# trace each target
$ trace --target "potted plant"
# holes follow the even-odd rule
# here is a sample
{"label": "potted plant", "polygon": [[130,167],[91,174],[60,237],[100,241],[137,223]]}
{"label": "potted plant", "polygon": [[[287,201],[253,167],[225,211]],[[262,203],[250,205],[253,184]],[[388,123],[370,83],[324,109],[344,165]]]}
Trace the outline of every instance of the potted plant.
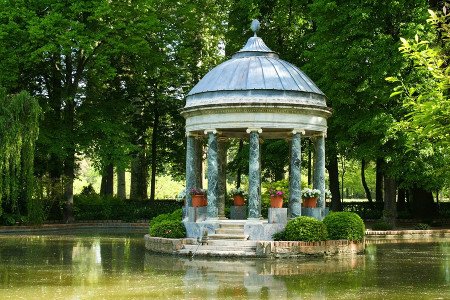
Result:
{"label": "potted plant", "polygon": [[205,189],[197,188],[193,188],[190,190],[190,194],[192,197],[192,207],[199,207],[206,206],[207,204],[206,195],[206,191]]}
{"label": "potted plant", "polygon": [[272,208],[282,208],[283,202],[283,197],[284,193],[282,190],[278,190],[270,189],[269,194],[270,192],[270,203]]}
{"label": "potted plant", "polygon": [[302,190],[302,196],[303,202],[302,200],[303,207],[314,208],[317,206],[317,198],[320,196],[321,192],[321,191],[317,189],[313,189],[307,188]]}
{"label": "potted plant", "polygon": [[230,192],[233,198],[234,204],[234,206],[243,206],[245,205],[245,201],[244,197],[246,194],[243,189],[239,188],[232,188]]}

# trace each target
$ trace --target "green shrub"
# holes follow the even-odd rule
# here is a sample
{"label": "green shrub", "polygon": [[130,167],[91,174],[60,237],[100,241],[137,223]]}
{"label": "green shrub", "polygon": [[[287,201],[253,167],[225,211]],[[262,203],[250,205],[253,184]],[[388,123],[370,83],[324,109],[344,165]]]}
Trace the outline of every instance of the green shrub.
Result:
{"label": "green shrub", "polygon": [[278,232],[272,235],[273,240],[276,241],[285,241],[286,239],[286,234],[285,230]]}
{"label": "green shrub", "polygon": [[419,223],[415,225],[414,228],[414,229],[419,230],[430,230],[431,228],[431,226],[425,223]]}
{"label": "green shrub", "polygon": [[166,221],[181,221],[182,217],[182,209],[178,209],[171,213],[161,214],[151,219],[150,224],[150,226],[152,226],[158,223],[160,223]]}
{"label": "green shrub", "polygon": [[362,241],[364,237],[365,233],[365,226],[363,221],[360,216],[355,213],[351,212],[332,212],[325,217],[323,221],[327,229],[329,239],[336,240],[343,239],[357,241]]}
{"label": "green shrub", "polygon": [[150,235],[154,237],[173,238],[184,238],[186,235],[186,231],[184,225],[181,221],[177,220],[166,220],[151,225],[150,228]]}
{"label": "green shrub", "polygon": [[296,218],[289,221],[288,222],[285,229],[286,235],[286,240],[293,241],[321,241],[327,239],[327,231],[326,226],[322,222],[311,217],[301,216]]}
{"label": "green shrub", "polygon": [[376,222],[372,225],[372,230],[383,230],[381,231],[392,230],[393,228],[394,227],[390,224],[389,224],[382,220],[380,220]]}
{"label": "green shrub", "polygon": [[179,209],[182,204],[175,201],[167,200],[157,200],[152,202],[144,200],[123,200],[118,198],[102,196],[95,194],[89,194],[85,195],[76,195],[74,198],[74,214],[76,220],[121,220],[129,222],[146,219],[150,219],[158,215],[165,213],[171,213],[177,209]]}

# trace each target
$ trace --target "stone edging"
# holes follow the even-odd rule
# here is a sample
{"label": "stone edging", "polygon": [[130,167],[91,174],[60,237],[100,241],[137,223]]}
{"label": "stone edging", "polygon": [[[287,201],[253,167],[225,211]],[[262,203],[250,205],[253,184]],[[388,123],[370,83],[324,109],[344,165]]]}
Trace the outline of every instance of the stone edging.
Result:
{"label": "stone edging", "polygon": [[0,226],[0,234],[5,233],[28,232],[53,231],[74,229],[85,228],[123,228],[132,229],[147,230],[148,226],[148,223],[132,223],[110,222],[101,222],[103,223],[95,222],[79,222],[81,223],[59,224],[46,224],[38,226]]}
{"label": "stone edging", "polygon": [[385,231],[377,230],[366,230],[366,237],[373,236],[381,237],[386,236],[398,236],[396,237],[412,235],[433,236],[441,236],[450,235],[450,229],[433,229],[431,230],[389,230]]}
{"label": "stone edging", "polygon": [[182,249],[184,245],[189,244],[194,244],[194,239],[187,238],[181,239],[162,238],[158,237],[152,237],[147,234],[144,236],[145,244],[146,249],[154,252],[170,254],[176,254],[178,250]]}
{"label": "stone edging", "polygon": [[273,257],[278,258],[289,257],[312,256],[329,256],[340,255],[359,254],[364,253],[365,247],[365,241],[360,242],[345,240],[326,240],[328,241],[313,242],[291,241],[258,241],[257,244],[256,254],[260,257]]}
{"label": "stone edging", "polygon": [[[327,256],[342,255],[359,254],[364,253],[365,247],[365,241],[359,242],[344,240],[327,240],[329,241],[313,242],[287,241],[256,241],[256,250],[253,257],[272,258],[283,258],[309,256]],[[144,238],[145,240],[145,246],[147,250],[160,253],[173,254],[180,254],[178,250],[182,250],[184,245],[196,245],[195,239],[189,238],[179,239],[175,239],[152,237],[147,234]],[[204,255],[213,256],[218,255],[212,252]],[[226,256],[225,253],[219,256]]]}

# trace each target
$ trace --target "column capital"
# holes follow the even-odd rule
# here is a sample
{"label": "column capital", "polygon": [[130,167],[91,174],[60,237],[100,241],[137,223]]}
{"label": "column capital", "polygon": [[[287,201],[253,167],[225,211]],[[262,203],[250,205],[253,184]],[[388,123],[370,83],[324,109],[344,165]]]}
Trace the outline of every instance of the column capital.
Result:
{"label": "column capital", "polygon": [[205,131],[204,129],[204,134],[207,135],[209,133],[217,134],[217,130],[215,129],[206,129]]}
{"label": "column capital", "polygon": [[185,136],[188,137],[192,137],[197,138],[201,136],[199,133],[188,131],[186,131]]}
{"label": "column capital", "polygon": [[262,129],[260,128],[247,128],[246,131],[248,133],[255,132],[262,133]]}
{"label": "column capital", "polygon": [[294,135],[298,133],[302,134],[300,135],[305,135],[305,130],[303,129],[293,129],[292,132],[293,136]]}

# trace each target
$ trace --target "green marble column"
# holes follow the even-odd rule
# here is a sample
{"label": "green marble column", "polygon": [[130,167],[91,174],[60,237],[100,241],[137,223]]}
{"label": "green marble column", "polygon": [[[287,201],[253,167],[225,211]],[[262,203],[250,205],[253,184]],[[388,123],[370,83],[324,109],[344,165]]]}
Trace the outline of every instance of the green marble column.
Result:
{"label": "green marble column", "polygon": [[217,208],[218,200],[218,178],[219,174],[218,169],[218,150],[217,131],[207,131],[208,139],[207,165],[207,174],[208,182],[207,201],[208,202],[207,209],[207,218],[218,218],[218,206]]}
{"label": "green marble column", "polygon": [[260,159],[260,155],[259,134],[263,131],[260,129],[247,129],[247,133],[251,134],[250,135],[249,156],[249,184],[248,215],[248,219],[260,219],[260,204],[261,200],[260,189],[260,178],[261,174]]}
{"label": "green marble column", "polygon": [[195,187],[199,188],[203,188],[203,180],[202,175],[203,175],[202,171],[203,163],[203,138],[199,136],[198,135],[195,139],[195,168],[196,180]]}
{"label": "green marble column", "polygon": [[325,208],[325,138],[323,134],[315,139],[314,147],[315,153],[314,151],[315,156],[314,175],[314,188],[320,190],[321,194],[317,204],[317,207]]}
{"label": "green marble column", "polygon": [[226,138],[219,138],[218,147],[218,206],[218,218],[225,218],[225,212],[226,190],[226,184],[227,162],[227,153],[228,143]]}
{"label": "green marble column", "polygon": [[291,154],[290,169],[289,188],[290,196],[289,203],[290,213],[290,217],[293,218],[297,217],[301,215],[301,133],[295,130],[294,129],[291,144]]}
{"label": "green marble column", "polygon": [[189,192],[196,185],[196,181],[195,158],[196,154],[195,143],[195,137],[187,133],[186,158],[186,202],[185,200],[186,212],[188,208],[192,206],[192,198]]}

